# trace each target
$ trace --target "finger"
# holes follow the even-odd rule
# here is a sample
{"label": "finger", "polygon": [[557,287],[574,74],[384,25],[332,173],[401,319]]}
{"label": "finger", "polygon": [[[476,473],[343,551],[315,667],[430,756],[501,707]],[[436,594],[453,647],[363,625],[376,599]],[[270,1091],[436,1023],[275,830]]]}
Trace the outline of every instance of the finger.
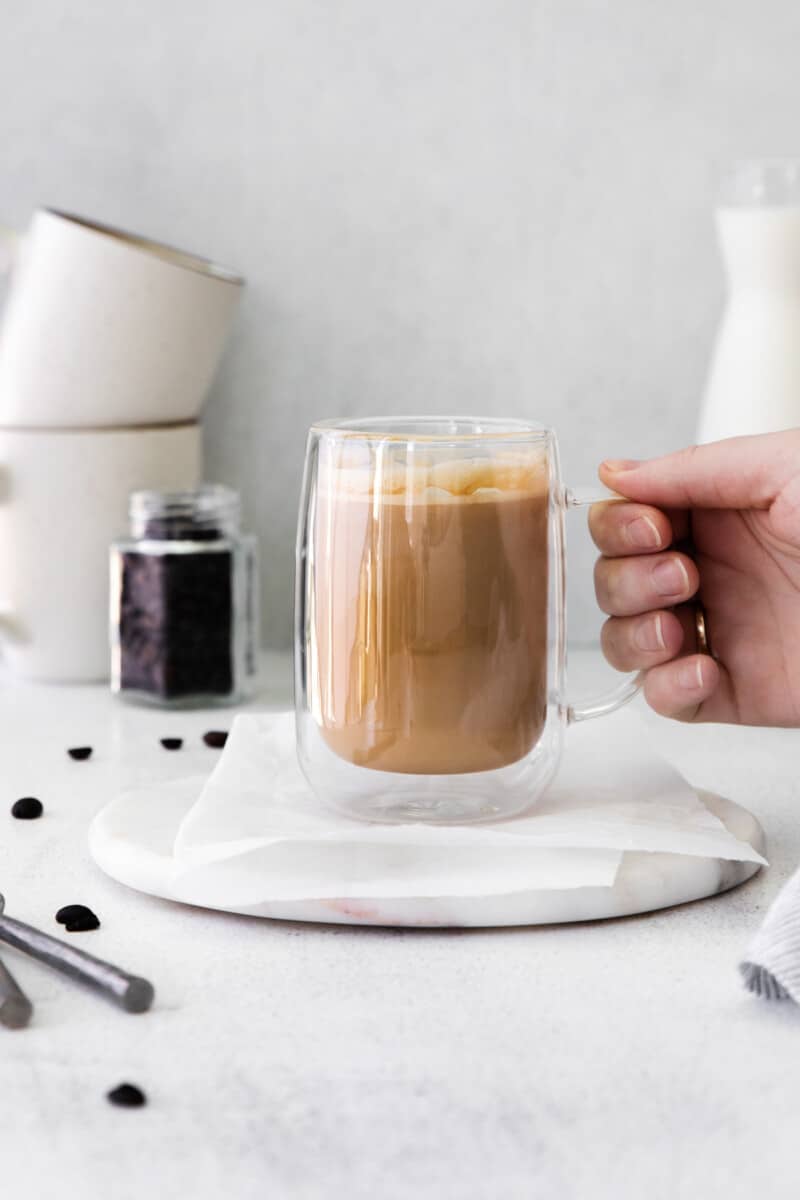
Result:
{"label": "finger", "polygon": [[703,707],[714,695],[720,683],[720,667],[709,655],[693,654],[656,667],[647,672],[644,683],[644,693],[646,701],[655,712],[663,716],[684,721],[703,719]]}
{"label": "finger", "polygon": [[613,557],[653,553],[669,546],[673,538],[671,524],[665,513],[650,506],[615,501],[594,503],[589,512],[589,529],[596,546],[604,555]]}
{"label": "finger", "polygon": [[699,584],[698,568],[692,559],[683,554],[671,552],[644,557],[599,558],[595,567],[595,588],[598,604],[602,611],[612,616],[626,617],[672,606],[689,600],[697,591]]}
{"label": "finger", "polygon": [[775,497],[796,472],[796,464],[800,455],[800,431],[794,430],[780,433],[728,439],[706,445],[693,446],[662,457],[643,462],[612,460],[602,463],[599,473],[603,483],[631,499],[663,507],[768,508]]}
{"label": "finger", "polygon": [[630,671],[650,668],[675,658],[681,651],[685,638],[681,622],[675,614],[667,611],[658,611],[639,616],[626,618],[612,617],[605,622],[601,632],[601,643],[604,654],[611,666],[620,671]]}

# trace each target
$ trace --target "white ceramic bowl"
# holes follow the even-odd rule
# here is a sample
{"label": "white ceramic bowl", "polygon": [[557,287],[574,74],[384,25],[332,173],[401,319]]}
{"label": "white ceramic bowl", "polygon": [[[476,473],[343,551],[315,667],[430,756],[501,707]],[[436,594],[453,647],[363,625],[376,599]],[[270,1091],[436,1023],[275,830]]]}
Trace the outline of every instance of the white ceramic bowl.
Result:
{"label": "white ceramic bowl", "polygon": [[146,239],[67,214],[45,209],[36,212],[28,233],[18,240],[0,333],[0,427],[95,427],[147,425],[197,419],[217,369],[244,281],[233,272]]}

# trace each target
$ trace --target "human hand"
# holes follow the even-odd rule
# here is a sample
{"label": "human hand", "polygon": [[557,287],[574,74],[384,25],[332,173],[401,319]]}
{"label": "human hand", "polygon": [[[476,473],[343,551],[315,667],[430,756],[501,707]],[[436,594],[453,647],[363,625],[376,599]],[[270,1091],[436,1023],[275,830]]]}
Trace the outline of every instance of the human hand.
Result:
{"label": "human hand", "polygon": [[[602,646],[609,663],[620,671],[646,669],[644,696],[654,711],[680,720],[800,727],[800,429],[774,434],[732,439],[688,449],[643,463],[605,462],[599,470],[603,483],[628,498],[624,501],[593,505],[590,515],[590,531],[602,555],[595,566],[595,586],[599,605],[610,617],[603,627]],[[693,598],[703,602],[709,643],[715,657],[696,652]],[[692,542],[691,558],[674,547],[686,538]]]}

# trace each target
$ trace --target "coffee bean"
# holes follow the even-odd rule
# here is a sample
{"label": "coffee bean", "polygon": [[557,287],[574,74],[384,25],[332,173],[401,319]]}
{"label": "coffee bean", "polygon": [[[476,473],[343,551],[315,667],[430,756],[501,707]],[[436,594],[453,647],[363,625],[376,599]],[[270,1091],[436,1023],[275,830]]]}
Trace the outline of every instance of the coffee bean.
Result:
{"label": "coffee bean", "polygon": [[24,797],[17,800],[11,807],[11,813],[13,817],[23,820],[29,820],[36,819],[42,816],[43,812],[43,805],[39,800],[33,797]]}
{"label": "coffee bean", "polygon": [[56,921],[64,926],[68,932],[81,932],[94,930],[100,927],[100,921],[91,909],[84,905],[78,904],[72,904],[61,907],[56,914]]}
{"label": "coffee bean", "polygon": [[92,929],[98,928],[100,924],[99,920],[93,912],[87,906],[80,904],[71,904],[62,907],[57,912],[55,918],[57,922],[68,927],[75,922],[94,922],[91,924],[87,924],[83,927]]}
{"label": "coffee bean", "polygon": [[171,737],[170,737],[160,739],[161,744],[166,750],[175,751],[181,749],[183,742],[183,738]]}
{"label": "coffee bean", "polygon": [[112,1105],[131,1108],[144,1106],[147,1102],[146,1097],[143,1091],[135,1085],[128,1083],[123,1083],[107,1093],[107,1098]]}
{"label": "coffee bean", "polygon": [[203,734],[203,741],[205,745],[211,748],[217,748],[221,749],[225,746],[228,736],[227,731],[211,730]]}
{"label": "coffee bean", "polygon": [[76,747],[68,749],[68,754],[73,760],[80,761],[88,760],[92,753],[92,747],[88,746]]}

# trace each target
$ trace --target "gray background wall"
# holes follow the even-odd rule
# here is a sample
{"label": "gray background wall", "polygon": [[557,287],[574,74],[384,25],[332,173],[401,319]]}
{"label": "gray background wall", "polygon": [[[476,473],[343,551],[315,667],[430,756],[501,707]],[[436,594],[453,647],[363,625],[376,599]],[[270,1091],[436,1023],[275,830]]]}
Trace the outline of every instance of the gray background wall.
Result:
{"label": "gray background wall", "polygon": [[[315,416],[416,410],[535,416],[559,429],[569,478],[591,481],[600,457],[653,454],[690,441],[709,348],[723,293],[709,216],[717,173],[733,157],[798,152],[800,5],[791,0],[242,0],[0,0],[0,222],[23,227],[34,205],[48,203],[139,231],[241,268],[249,283],[233,340],[207,408],[207,475],[243,488],[249,525],[262,534],[267,642],[288,642],[294,517],[306,426]],[[588,539],[576,530],[572,547],[572,636],[589,640],[600,626],[590,598]]]}

